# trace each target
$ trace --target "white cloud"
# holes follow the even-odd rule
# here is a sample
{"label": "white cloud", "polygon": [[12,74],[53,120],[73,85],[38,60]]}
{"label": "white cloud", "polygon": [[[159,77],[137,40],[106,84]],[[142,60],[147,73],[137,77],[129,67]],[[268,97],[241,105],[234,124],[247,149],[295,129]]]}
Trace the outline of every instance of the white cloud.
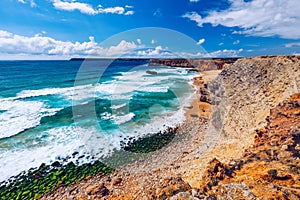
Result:
{"label": "white cloud", "polygon": [[34,0],[17,0],[18,2],[24,4],[29,3],[31,7],[36,7],[37,6]]}
{"label": "white cloud", "polygon": [[243,49],[233,50],[223,49],[225,50],[218,50],[214,52],[212,52],[208,54],[210,58],[211,57],[236,57],[240,56],[240,53],[243,52]]}
{"label": "white cloud", "polygon": [[233,42],[233,45],[236,45],[240,43],[240,40],[237,40]]}
{"label": "white cloud", "polygon": [[133,7],[134,6],[126,5],[125,4],[125,8],[127,8],[132,9]]}
{"label": "white cloud", "polygon": [[224,44],[225,43],[221,42],[217,45],[221,46],[224,45]]}
{"label": "white cloud", "polygon": [[212,57],[210,58],[225,57],[238,57],[241,55],[239,54],[243,52],[243,49],[233,50],[223,49],[225,50],[219,50],[212,52],[202,52],[194,53],[180,52],[176,54],[179,55],[183,58],[200,58],[202,57],[207,58]]}
{"label": "white cloud", "polygon": [[160,8],[158,8],[153,14],[154,17],[162,17],[162,12]]}
{"label": "white cloud", "polygon": [[124,8],[119,6],[115,7],[113,7],[103,8],[100,4],[98,7],[98,10],[96,10],[97,15],[99,13],[109,14],[107,13],[116,14],[124,14],[125,10]]}
{"label": "white cloud", "polygon": [[191,2],[199,2],[201,0],[188,0]]}
{"label": "white cloud", "polygon": [[33,1],[35,0],[30,0],[30,6],[32,7],[36,7],[37,6],[35,2]]}
{"label": "white cloud", "polygon": [[171,58],[200,57],[227,57],[238,56],[243,51],[242,49],[236,50],[221,50],[209,53],[199,53],[175,52],[171,52],[167,47],[157,46],[154,48],[145,48],[141,39],[137,39],[137,42],[121,40],[118,44],[106,47],[100,45],[96,42],[94,37],[90,36],[88,41],[82,42],[74,42],[57,40],[53,38],[45,36],[42,34],[37,34],[31,37],[11,33],[6,31],[0,30],[0,59],[17,59],[22,57],[22,59],[44,59],[55,58],[55,59],[75,57],[126,57],[167,57]]}
{"label": "white cloud", "polygon": [[197,43],[197,45],[202,45],[205,41],[205,39],[204,38],[200,39]]}
{"label": "white cloud", "polygon": [[97,10],[96,10],[90,5],[85,3],[75,2],[66,2],[59,0],[54,0],[53,3],[53,5],[56,9],[70,11],[79,10],[81,13],[86,14],[93,15],[97,14]]}
{"label": "white cloud", "polygon": [[69,11],[73,11],[77,10],[84,14],[92,15],[101,14],[109,14],[130,15],[134,14],[135,13],[131,10],[125,10],[131,8],[129,5],[125,6],[125,8],[120,6],[104,8],[102,5],[98,5],[98,7],[97,8],[93,8],[93,6],[89,4],[85,3],[77,2],[74,0],[70,2],[68,1],[57,0],[53,0],[53,4],[54,8],[61,10]]}
{"label": "white cloud", "polygon": [[153,38],[151,41],[151,44],[155,44],[156,42]]}
{"label": "white cloud", "polygon": [[298,0],[254,0],[245,2],[244,0],[228,0],[231,2],[231,6],[227,10],[219,11],[212,11],[205,17],[200,16],[197,12],[192,12],[184,14],[183,17],[195,21],[201,28],[205,23],[209,23],[214,26],[221,25],[228,27],[239,27],[241,30],[234,33],[267,37],[276,35],[283,38],[296,39],[300,38],[300,8]]}
{"label": "white cloud", "polygon": [[128,11],[127,11],[123,14],[126,15],[133,15],[134,13],[134,11],[130,10]]}
{"label": "white cloud", "polygon": [[0,38],[4,38],[9,37],[12,35],[11,33],[6,31],[0,30]]}
{"label": "white cloud", "polygon": [[200,27],[202,27],[203,21],[202,17],[197,13],[195,12],[191,12],[187,13],[182,16],[183,18],[187,18],[191,20],[192,21],[194,21],[198,23],[196,24]]}
{"label": "white cloud", "polygon": [[140,38],[138,38],[137,41],[138,44],[141,44],[142,42]]}
{"label": "white cloud", "polygon": [[118,44],[114,46],[106,47],[99,46],[95,40],[91,35],[88,42],[76,42],[64,41],[56,40],[50,37],[42,36],[41,34],[37,34],[32,37],[28,37],[10,33],[6,31],[0,30],[0,54],[11,55],[28,55],[29,57],[32,55],[41,55],[65,56],[69,56],[69,57],[78,55],[81,56],[96,56],[109,57],[118,56],[122,55],[142,46],[139,46],[133,42],[130,42],[123,40]]}
{"label": "white cloud", "polygon": [[141,50],[137,51],[137,55],[139,56],[152,57],[153,57],[161,55],[162,57],[163,51],[167,51],[163,49],[162,46],[158,46],[153,49],[149,48],[150,49]]}
{"label": "white cloud", "polygon": [[290,48],[300,46],[300,42],[295,42],[293,43],[289,43],[285,45],[286,48]]}

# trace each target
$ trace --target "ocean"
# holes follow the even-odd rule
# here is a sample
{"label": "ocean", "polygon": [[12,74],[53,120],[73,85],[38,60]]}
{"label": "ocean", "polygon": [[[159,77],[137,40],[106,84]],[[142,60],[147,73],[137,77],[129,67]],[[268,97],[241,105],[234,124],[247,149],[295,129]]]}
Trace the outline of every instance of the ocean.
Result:
{"label": "ocean", "polygon": [[42,163],[51,164],[57,160],[66,159],[79,165],[109,156],[115,151],[121,149],[121,143],[127,138],[139,138],[149,134],[154,134],[167,128],[176,126],[185,120],[184,113],[184,107],[190,104],[195,95],[195,90],[190,81],[197,74],[189,73],[187,69],[162,66],[149,66],[149,60],[108,60],[38,61],[0,61],[0,182],[29,169],[39,167]]}

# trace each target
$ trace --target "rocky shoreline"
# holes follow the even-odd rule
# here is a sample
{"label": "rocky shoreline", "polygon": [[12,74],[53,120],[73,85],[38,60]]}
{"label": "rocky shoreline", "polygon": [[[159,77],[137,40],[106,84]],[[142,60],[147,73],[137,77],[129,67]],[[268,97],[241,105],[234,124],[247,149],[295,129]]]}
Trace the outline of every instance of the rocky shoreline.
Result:
{"label": "rocky shoreline", "polygon": [[[104,175],[102,172],[95,176],[86,176],[78,182],[66,186],[61,184],[52,192],[45,195],[40,199],[168,199],[172,200],[189,199],[193,200],[202,199],[300,199],[300,180],[299,175],[300,163],[299,159],[300,143],[299,137],[300,133],[299,121],[300,97],[300,56],[266,56],[264,57],[242,58],[230,65],[224,65],[223,71],[204,71],[202,77],[194,78],[194,84],[199,87],[197,101],[193,102],[192,106],[186,108],[187,121],[175,129],[170,130],[165,134],[158,134],[153,137],[157,144],[152,147],[150,139],[143,139],[129,143],[129,151],[143,155],[115,169],[111,174]],[[146,149],[144,145],[137,153],[134,149],[141,144],[150,144]]]}
{"label": "rocky shoreline", "polygon": [[[287,100],[292,95],[300,92],[300,56],[276,56],[274,57],[257,57],[240,59],[233,64],[225,67],[218,77],[207,83],[200,79],[193,81],[203,86],[198,95],[207,104],[211,103],[209,115],[204,116],[199,113],[197,117],[192,117],[178,128],[178,134],[170,143],[159,151],[152,152],[142,159],[136,161],[117,170],[113,174],[103,177],[97,176],[68,187],[61,187],[51,194],[46,195],[43,199],[179,199],[299,199],[299,142],[299,132],[289,130],[299,130],[299,100],[294,98]],[[277,116],[291,115],[284,120]],[[290,122],[288,129],[284,128],[285,122]],[[284,159],[277,156],[284,155]],[[201,104],[197,104],[199,109]]]}

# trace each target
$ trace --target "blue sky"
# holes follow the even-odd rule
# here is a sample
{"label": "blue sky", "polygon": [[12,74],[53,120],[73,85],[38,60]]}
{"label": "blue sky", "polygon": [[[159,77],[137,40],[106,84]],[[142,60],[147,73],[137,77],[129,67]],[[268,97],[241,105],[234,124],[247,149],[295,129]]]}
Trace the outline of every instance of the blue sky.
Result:
{"label": "blue sky", "polygon": [[249,56],[276,54],[300,54],[300,8],[298,0],[179,0],[65,0],[1,0],[0,5],[0,59],[67,59],[73,57],[117,57],[121,56],[140,57],[171,57],[175,55],[179,57],[216,57]]}

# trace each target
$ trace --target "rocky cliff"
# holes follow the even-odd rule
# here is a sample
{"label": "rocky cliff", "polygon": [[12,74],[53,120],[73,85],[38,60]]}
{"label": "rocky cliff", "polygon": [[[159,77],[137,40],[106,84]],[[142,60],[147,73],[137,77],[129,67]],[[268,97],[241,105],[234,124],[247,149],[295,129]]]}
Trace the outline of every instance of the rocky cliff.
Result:
{"label": "rocky cliff", "polygon": [[200,59],[195,58],[193,59],[151,59],[150,61],[150,65],[159,65],[177,67],[186,67],[193,68],[198,71],[217,70],[218,70],[222,69],[225,64],[230,64],[234,63],[237,59],[238,58],[224,58]]}
{"label": "rocky cliff", "polygon": [[220,162],[214,158],[209,164],[201,182],[200,193],[213,196],[219,199],[223,198],[244,199],[291,199],[295,200],[300,198],[300,162],[299,158],[300,154],[300,94],[298,93],[291,96],[289,99],[282,102],[277,106],[271,110],[270,116],[267,117],[267,126],[260,130],[256,130],[255,141],[252,147],[246,149],[241,158],[233,160],[226,164]]}
{"label": "rocky cliff", "polygon": [[99,175],[80,182],[70,187],[60,187],[54,192],[44,197],[44,199],[170,199],[174,200],[187,199],[195,200],[200,199],[299,199],[300,181],[299,173],[300,167],[299,158],[300,142],[299,138],[300,81],[300,56],[274,56],[272,57],[257,57],[240,59],[231,65],[226,65],[220,74],[214,80],[207,83],[202,82],[206,78],[194,80],[202,86],[199,99],[206,104],[211,104],[209,115],[201,115],[193,121],[185,123],[179,130],[177,139],[160,151],[150,155],[144,160],[140,160],[105,177]]}
{"label": "rocky cliff", "polygon": [[272,57],[257,57],[240,59],[230,66],[226,66],[217,78],[209,86],[211,93],[215,95],[211,98],[221,114],[217,117],[220,121],[215,122],[220,126],[220,133],[217,144],[222,149],[222,153],[219,155],[221,159],[227,160],[233,157],[241,156],[243,152],[242,150],[252,145],[254,140],[255,130],[262,128],[267,124],[266,118],[270,115],[270,109],[287,98],[294,93],[298,93],[300,89],[300,56],[274,56]]}

